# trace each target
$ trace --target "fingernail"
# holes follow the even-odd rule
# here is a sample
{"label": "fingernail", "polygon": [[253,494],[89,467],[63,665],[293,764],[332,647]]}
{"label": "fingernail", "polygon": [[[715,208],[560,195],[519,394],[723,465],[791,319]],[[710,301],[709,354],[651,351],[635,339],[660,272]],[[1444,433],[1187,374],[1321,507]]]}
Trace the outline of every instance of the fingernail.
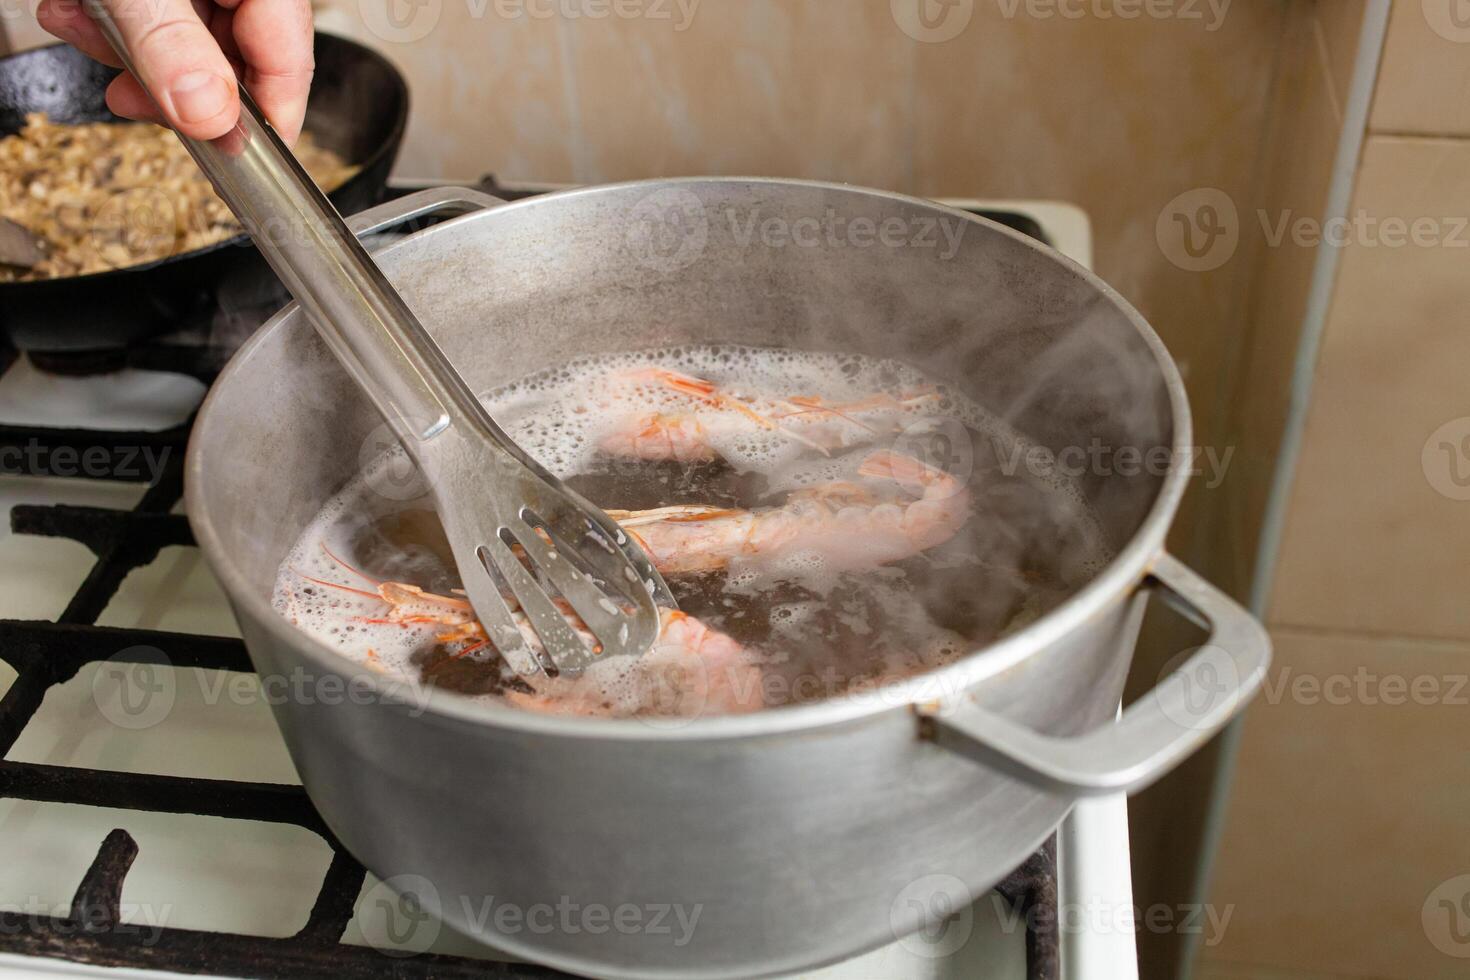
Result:
{"label": "fingernail", "polygon": [[221,76],[207,71],[197,71],[185,75],[175,81],[169,92],[175,113],[182,122],[191,123],[207,121],[224,110],[230,98],[230,86]]}

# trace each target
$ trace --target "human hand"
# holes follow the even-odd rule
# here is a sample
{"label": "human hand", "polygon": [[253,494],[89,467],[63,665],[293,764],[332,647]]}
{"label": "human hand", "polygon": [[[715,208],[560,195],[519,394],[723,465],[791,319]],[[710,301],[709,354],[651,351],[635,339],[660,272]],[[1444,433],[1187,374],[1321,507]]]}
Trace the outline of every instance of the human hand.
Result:
{"label": "human hand", "polygon": [[[120,116],[163,123],[195,139],[215,139],[233,128],[240,111],[237,77],[243,78],[248,90],[281,137],[292,144],[300,133],[313,71],[312,21],[309,0],[103,0],[133,53],[141,81],[125,71],[107,89],[107,106]],[[41,27],[101,62],[121,68],[121,60],[77,0],[42,0],[37,12]]]}

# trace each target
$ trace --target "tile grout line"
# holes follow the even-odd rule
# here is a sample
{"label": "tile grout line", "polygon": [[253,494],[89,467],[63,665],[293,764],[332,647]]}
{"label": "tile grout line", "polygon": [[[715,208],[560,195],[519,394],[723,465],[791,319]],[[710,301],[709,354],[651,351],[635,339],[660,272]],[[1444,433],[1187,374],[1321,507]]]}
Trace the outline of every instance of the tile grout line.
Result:
{"label": "tile grout line", "polygon": [[[1341,249],[1323,245],[1318,252],[1294,368],[1287,418],[1258,545],[1249,608],[1264,619],[1273,585],[1296,468],[1301,451],[1317,362],[1324,334]],[[1340,137],[1324,218],[1345,217],[1350,206],[1363,146],[1366,142],[1367,123],[1382,54],[1390,6],[1389,0],[1369,0],[1360,32],[1354,75],[1347,106],[1347,115]]]}
{"label": "tile grout line", "polygon": [[1374,643],[1398,643],[1424,645],[1445,648],[1470,655],[1470,639],[1399,632],[1385,630],[1338,628],[1284,622],[1267,622],[1267,632],[1327,638],[1355,639]]}
{"label": "tile grout line", "polygon": [[1470,133],[1437,133],[1384,129],[1370,129],[1367,133],[1368,138],[1373,139],[1382,138],[1409,141],[1455,143],[1463,143],[1470,142]]}

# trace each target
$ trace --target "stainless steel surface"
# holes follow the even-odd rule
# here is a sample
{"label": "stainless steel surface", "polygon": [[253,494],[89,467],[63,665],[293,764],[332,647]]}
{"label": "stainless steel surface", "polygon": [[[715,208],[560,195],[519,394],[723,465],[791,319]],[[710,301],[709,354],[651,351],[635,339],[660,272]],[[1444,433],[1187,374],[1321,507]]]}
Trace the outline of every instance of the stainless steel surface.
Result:
{"label": "stainless steel surface", "polygon": [[[658,605],[675,605],[664,582],[636,541],[520,450],[498,426],[321,191],[268,124],[242,84],[240,117],[232,132],[210,142],[178,136],[290,292],[309,313],[317,331],[371,400],[428,481],[468,598],[496,650],[521,674],[536,674],[547,667],[575,673],[599,657],[641,654],[653,645],[660,628]],[[88,0],[87,9],[131,72],[146,80],[130,55],[124,33],[103,2]],[[545,580],[551,583],[597,639],[597,649],[580,637],[548,593]],[[539,648],[524,636],[516,612],[540,641]],[[515,553],[517,545],[534,572]]]}
{"label": "stainless steel surface", "polygon": [[23,225],[6,218],[0,217],[0,264],[29,269],[40,263],[44,258],[41,239]]}
{"label": "stainless steel surface", "polygon": [[[516,954],[592,977],[734,978],[789,973],[885,944],[932,921],[958,888],[976,897],[1033,851],[1067,813],[1079,794],[1016,776],[1017,766],[938,745],[931,701],[959,720],[971,707],[1051,739],[1069,739],[1112,726],[1140,620],[1157,578],[1222,627],[1235,622],[1217,599],[1163,558],[1163,542],[1188,472],[1084,472],[1077,485],[1117,555],[1083,587],[1036,622],[940,670],[871,694],[758,713],[673,723],[550,717],[397,685],[297,632],[269,605],[279,562],[320,506],[356,472],[376,416],[294,307],[260,330],[219,379],[199,416],[188,460],[188,510],[201,546],[230,598],[261,674],[323,678],[366,695],[343,699],[289,697],[275,709],[305,785],[333,830],[375,872],[415,892],[451,925]],[[378,261],[478,390],[587,354],[715,341],[898,357],[965,392],[1054,454],[1093,443],[1183,456],[1191,436],[1182,382],[1157,338],[1135,311],[1090,273],[1016,233],[928,201],[835,185],[752,179],[688,179],[589,188],[492,207],[435,226],[383,248]],[[699,915],[685,943],[654,929],[510,929],[483,914],[486,900],[520,909],[659,907]],[[1107,743],[1135,781],[1150,778],[1200,737],[1195,714],[1146,728],[1147,746]],[[1242,629],[1215,638],[1248,665],[1265,656],[1259,635]],[[413,196],[370,212],[364,226],[425,206]],[[766,236],[771,218],[791,230],[826,227],[831,234]],[[886,239],[848,234],[855,226],[897,230]],[[1231,710],[1250,692],[1255,674],[1247,672]]]}

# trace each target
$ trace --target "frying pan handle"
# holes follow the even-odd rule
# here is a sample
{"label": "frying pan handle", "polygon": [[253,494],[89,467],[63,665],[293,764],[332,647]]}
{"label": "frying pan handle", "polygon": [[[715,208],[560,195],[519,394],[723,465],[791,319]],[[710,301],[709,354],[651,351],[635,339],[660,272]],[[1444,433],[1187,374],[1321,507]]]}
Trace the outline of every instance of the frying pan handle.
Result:
{"label": "frying pan handle", "polygon": [[1270,657],[1270,641],[1263,627],[1239,605],[1171,556],[1161,554],[1143,587],[1156,589],[1167,605],[1210,632],[1209,640],[1153,690],[1130,705],[1118,721],[1077,737],[1059,738],[1041,734],[965,700],[958,704],[920,707],[922,733],[938,745],[1047,790],[1079,795],[1097,795],[1134,791],[1151,784],[1208,741],[1247,704],[1262,683]]}
{"label": "frying pan handle", "polygon": [[458,215],[500,206],[506,202],[483,192],[466,187],[447,186],[424,189],[364,210],[346,219],[346,223],[352,232],[360,237],[388,230],[418,218],[443,215]]}

